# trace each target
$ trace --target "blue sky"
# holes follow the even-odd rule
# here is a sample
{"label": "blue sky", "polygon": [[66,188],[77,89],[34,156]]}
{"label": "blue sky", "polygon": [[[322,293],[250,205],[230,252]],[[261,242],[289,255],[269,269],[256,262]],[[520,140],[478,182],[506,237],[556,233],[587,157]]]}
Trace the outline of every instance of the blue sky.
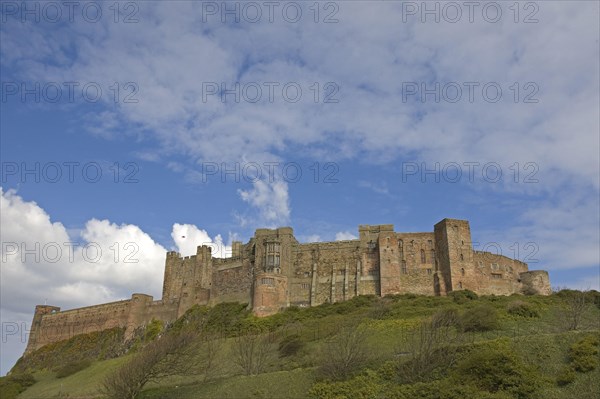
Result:
{"label": "blue sky", "polygon": [[[393,223],[397,231],[430,231],[444,217],[468,219],[478,249],[500,248],[504,254],[530,262],[530,269],[549,269],[552,285],[599,289],[599,7],[597,2],[521,2],[515,10],[512,2],[482,3],[470,13],[458,3],[428,2],[435,14],[426,14],[421,2],[320,2],[280,2],[271,11],[262,3],[226,3],[240,15],[225,13],[221,2],[179,2],[167,5],[157,2],[83,3],[72,11],[28,1],[29,13],[17,2],[2,2],[1,46],[2,270],[2,375],[22,353],[34,306],[47,301],[64,309],[130,297],[131,292],[145,292],[160,297],[164,251],[175,249],[189,256],[197,244],[211,242],[224,254],[233,239],[248,240],[257,227],[292,226],[299,241],[344,239],[357,235],[358,224]],[[27,248],[65,242],[77,244],[52,262],[50,253],[22,258],[10,245],[14,242]],[[83,250],[92,243],[103,251],[97,262],[86,261]],[[134,263],[126,263],[127,243],[135,243]],[[221,175],[222,165],[233,170],[237,164],[240,171]],[[264,179],[252,181],[259,169]]]}

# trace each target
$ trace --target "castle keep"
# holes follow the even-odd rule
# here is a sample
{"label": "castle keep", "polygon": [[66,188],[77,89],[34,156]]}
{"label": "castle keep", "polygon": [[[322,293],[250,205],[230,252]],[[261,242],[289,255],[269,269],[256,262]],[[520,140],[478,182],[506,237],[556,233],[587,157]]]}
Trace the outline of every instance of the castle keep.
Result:
{"label": "castle keep", "polygon": [[175,252],[168,252],[166,256],[162,300],[155,300],[146,294],[135,294],[128,300],[64,311],[54,306],[38,305],[35,310],[26,354],[46,344],[70,338],[74,335],[116,327],[126,327],[126,338],[137,328],[146,324],[154,318],[167,322],[173,322],[195,304],[208,305],[235,301],[249,304],[255,314],[259,316],[269,315],[289,306],[313,306],[328,302],[345,301],[355,296],[369,294],[381,296],[408,293],[428,295],[445,295],[451,291],[468,289],[480,294],[506,295],[520,293],[549,295],[551,290],[547,271],[528,271],[528,264],[500,255],[473,250],[469,222],[464,220],[444,219],[434,226],[433,232],[409,233],[395,232],[393,225],[359,225],[359,239],[352,240],[301,244],[294,237],[292,228],[258,229],[248,243],[233,242],[231,258],[212,258],[210,246],[198,246],[196,255],[184,257]]}

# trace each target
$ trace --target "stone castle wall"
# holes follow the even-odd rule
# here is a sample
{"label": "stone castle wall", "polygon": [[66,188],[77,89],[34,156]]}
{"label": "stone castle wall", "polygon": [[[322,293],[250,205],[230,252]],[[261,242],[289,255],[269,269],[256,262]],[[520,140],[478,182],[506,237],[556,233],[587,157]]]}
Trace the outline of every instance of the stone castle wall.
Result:
{"label": "stone castle wall", "polygon": [[78,334],[118,327],[126,327],[126,337],[130,337],[135,329],[148,323],[153,319],[172,322],[194,305],[212,305],[222,302],[247,302],[257,316],[267,316],[289,306],[315,306],[323,303],[344,301],[359,295],[390,295],[408,293],[427,295],[444,295],[455,290],[468,289],[480,294],[506,295],[516,293],[551,294],[548,273],[544,271],[528,271],[527,264],[504,256],[473,250],[469,222],[464,220],[444,219],[435,225],[433,232],[411,233],[395,232],[393,225],[359,225],[359,238],[355,240],[301,244],[294,238],[292,228],[258,229],[248,243],[233,242],[232,258],[212,258],[210,246],[198,246],[196,255],[183,257],[178,253],[169,251],[166,255],[162,299],[156,301],[149,295],[135,294],[128,300],[64,311],[54,306],[38,305],[35,312],[26,354],[46,344],[66,339]]}

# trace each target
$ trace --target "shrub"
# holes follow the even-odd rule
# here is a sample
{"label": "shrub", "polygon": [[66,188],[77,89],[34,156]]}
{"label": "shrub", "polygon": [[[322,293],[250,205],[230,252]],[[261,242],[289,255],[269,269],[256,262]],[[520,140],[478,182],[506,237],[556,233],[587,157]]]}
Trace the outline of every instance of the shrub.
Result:
{"label": "shrub", "polygon": [[0,398],[5,399],[14,399],[21,393],[36,382],[34,378],[31,374],[27,373],[23,373],[19,374],[11,375],[4,377],[0,377]]}
{"label": "shrub", "polygon": [[460,325],[460,319],[458,311],[455,309],[444,309],[438,311],[434,313],[431,319],[431,327],[435,328],[454,327]]}
{"label": "shrub", "polygon": [[563,386],[567,385],[571,383],[575,380],[576,375],[572,368],[568,366],[564,366],[560,371],[556,377],[556,381],[559,386]]}
{"label": "shrub", "polygon": [[308,392],[310,398],[321,399],[368,399],[380,397],[384,391],[385,386],[381,384],[379,379],[374,372],[368,370],[364,375],[360,375],[347,381],[335,382],[317,382]]}
{"label": "shrub", "polygon": [[465,383],[491,393],[498,392],[510,393],[511,397],[522,399],[532,398],[539,385],[539,379],[509,347],[507,342],[502,341],[479,347],[470,352],[463,360],[458,363],[454,377],[455,382],[460,385]]}
{"label": "shrub", "polygon": [[84,334],[77,335],[67,340],[57,342],[46,345],[36,350],[25,357],[20,358],[10,372],[21,373],[45,369],[49,369],[55,371],[63,365],[68,363],[86,359],[95,360],[102,360],[117,357],[126,352],[127,346],[131,344],[124,341],[124,335],[125,328],[116,327],[111,329]]}
{"label": "shrub", "polygon": [[410,383],[430,381],[446,375],[457,359],[459,348],[465,334],[456,334],[454,329],[443,327],[434,328],[430,323],[424,322],[414,330],[412,335],[408,340],[405,347],[408,352],[405,356],[406,360],[399,363],[397,369],[398,380],[403,383]]}
{"label": "shrub", "polygon": [[366,343],[367,335],[364,330],[357,327],[346,326],[341,328],[339,332],[325,343],[321,356],[320,366],[318,372],[319,376],[331,380],[343,380],[349,378],[359,370],[365,366],[369,358],[369,350]]}
{"label": "shrub", "polygon": [[598,367],[599,362],[598,357],[599,352],[598,347],[600,343],[598,336],[590,335],[571,345],[569,352],[569,356],[572,367],[575,371],[582,372],[586,372],[591,371]]}
{"label": "shrub", "polygon": [[163,322],[159,320],[153,318],[150,323],[147,324],[145,330],[144,337],[145,341],[149,341],[153,340],[162,332],[163,328]]}
{"label": "shrub", "polygon": [[461,318],[462,329],[466,332],[476,332],[493,330],[498,328],[498,317],[496,309],[488,305],[480,305],[465,312]]}
{"label": "shrub", "polygon": [[469,290],[460,290],[458,291],[453,291],[448,294],[449,298],[450,296],[454,302],[460,304],[465,303],[469,301],[478,299],[478,295],[474,292]]}
{"label": "shrub", "polygon": [[87,360],[83,360],[69,363],[59,369],[56,374],[56,378],[63,378],[74,374],[90,366],[92,361],[85,359]]}
{"label": "shrub", "polygon": [[280,341],[278,349],[280,357],[286,357],[294,355],[300,351],[305,345],[298,334],[292,334],[287,336]]}
{"label": "shrub", "polygon": [[519,317],[530,318],[536,318],[540,316],[538,311],[532,305],[528,303],[523,301],[518,300],[512,302],[508,304],[507,308],[507,312],[511,315]]}

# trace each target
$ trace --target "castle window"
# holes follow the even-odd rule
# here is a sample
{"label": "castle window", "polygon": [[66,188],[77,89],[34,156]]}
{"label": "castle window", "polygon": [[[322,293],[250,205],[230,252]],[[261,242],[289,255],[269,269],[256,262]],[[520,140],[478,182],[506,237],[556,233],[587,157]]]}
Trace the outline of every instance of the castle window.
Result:
{"label": "castle window", "polygon": [[264,285],[274,286],[274,279],[272,278],[262,278],[261,280],[261,284]]}
{"label": "castle window", "polygon": [[266,267],[267,271],[273,271],[279,269],[280,265],[280,244],[276,242],[270,242],[266,244],[267,253],[266,256]]}
{"label": "castle window", "polygon": [[421,259],[421,263],[426,263],[426,257],[425,252],[422,248],[420,251]]}
{"label": "castle window", "polygon": [[271,254],[267,255],[267,265],[269,268],[278,267],[280,263],[280,255],[278,254]]}
{"label": "castle window", "polygon": [[460,260],[463,261],[464,261],[464,256],[461,252],[460,256]]}
{"label": "castle window", "polygon": [[401,238],[398,242],[398,246],[400,251],[403,251],[403,241]]}
{"label": "castle window", "polygon": [[302,283],[301,286],[302,289],[308,289],[310,288],[310,284],[306,283]]}
{"label": "castle window", "polygon": [[435,260],[435,250],[432,249],[430,252],[430,263],[436,263],[434,262]]}
{"label": "castle window", "polygon": [[428,244],[430,248],[433,248],[433,241],[432,240],[428,240]]}
{"label": "castle window", "polygon": [[464,288],[463,287],[462,282],[459,282],[458,287],[460,289]]}
{"label": "castle window", "polygon": [[464,277],[465,273],[465,269],[463,268],[461,268],[461,275],[463,275]]}
{"label": "castle window", "polygon": [[406,261],[403,260],[401,263],[401,270],[402,274],[407,274],[407,270]]}
{"label": "castle window", "polygon": [[491,274],[492,278],[493,279],[502,279],[502,274],[494,273]]}

